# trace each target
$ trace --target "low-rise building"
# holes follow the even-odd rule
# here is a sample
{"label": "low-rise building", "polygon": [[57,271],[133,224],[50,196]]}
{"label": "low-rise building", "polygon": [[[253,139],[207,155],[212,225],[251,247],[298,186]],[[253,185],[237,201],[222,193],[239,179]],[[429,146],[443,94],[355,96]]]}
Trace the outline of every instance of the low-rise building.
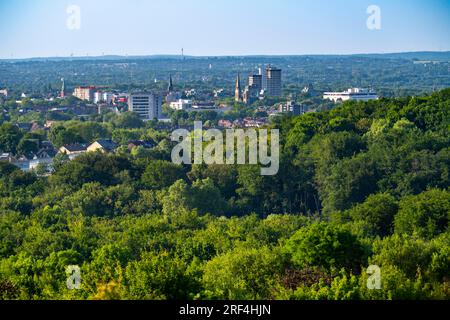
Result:
{"label": "low-rise building", "polygon": [[259,128],[263,126],[267,125],[267,121],[264,119],[246,118],[243,121],[244,127],[247,128]]}
{"label": "low-rise building", "polygon": [[185,90],[184,93],[186,97],[195,97],[197,94],[196,89],[188,89],[190,90]]}
{"label": "low-rise building", "polygon": [[6,89],[1,89],[0,91],[0,95],[6,97],[4,98],[8,98],[8,90]]}
{"label": "low-rise building", "polygon": [[222,119],[218,121],[218,126],[222,128],[231,129],[233,128],[233,122],[229,120]]}
{"label": "low-rise building", "polygon": [[166,96],[166,103],[171,104],[172,102],[176,102],[181,99],[182,95],[180,92],[169,92]]}
{"label": "low-rise building", "polygon": [[59,149],[59,153],[62,154],[66,155],[68,156],[70,160],[72,160],[78,156],[83,154],[87,152],[87,146],[84,144],[70,144],[72,145],[67,145],[63,146]]}
{"label": "low-rise building", "polygon": [[31,129],[33,125],[33,123],[16,123],[16,127],[23,131],[27,132],[31,131]]}
{"label": "low-rise building", "polygon": [[368,89],[358,88],[351,88],[346,91],[340,92],[325,92],[323,96],[323,100],[330,100],[336,103],[339,102],[349,101],[350,100],[361,101],[378,100],[379,98],[377,94],[373,91]]}
{"label": "low-rise building", "polygon": [[20,170],[25,171],[29,171],[30,169],[30,162],[31,160],[24,157],[22,157],[18,159],[13,159],[10,163],[14,165],[20,169]]}
{"label": "low-rise building", "polygon": [[192,105],[192,107],[191,111],[218,111],[219,107],[214,104],[214,102],[197,102]]}
{"label": "low-rise building", "polygon": [[218,89],[215,89],[213,90],[214,98],[225,98],[227,95],[226,91],[222,88]]}
{"label": "low-rise building", "polygon": [[0,161],[7,162],[11,162],[15,160],[14,156],[10,153],[4,153],[0,154]]}
{"label": "low-rise building", "polygon": [[94,97],[93,102],[96,104],[104,103],[107,104],[111,104],[113,100],[113,96],[114,96],[112,92],[106,92],[98,91],[94,93]]}
{"label": "low-rise building", "polygon": [[34,123],[33,121],[32,126],[30,130],[32,132],[39,131],[44,129],[39,123],[35,122]]}
{"label": "low-rise building", "polygon": [[48,158],[36,158],[32,160],[29,161],[28,171],[29,170],[34,170],[43,165],[47,168],[47,171],[51,171],[52,170],[53,162],[53,158],[46,157]]}
{"label": "low-rise building", "polygon": [[120,93],[122,94],[114,94],[112,98],[112,104],[116,105],[123,104],[127,104],[129,99],[129,95],[124,93]]}
{"label": "low-rise building", "polygon": [[280,113],[290,113],[295,116],[298,116],[303,114],[306,112],[306,108],[304,106],[294,103],[296,102],[291,101],[284,104],[280,104],[278,111]]}
{"label": "low-rise building", "polygon": [[47,120],[44,125],[44,128],[47,129],[51,129],[56,123],[56,121],[53,121]]}
{"label": "low-rise building", "polygon": [[179,100],[172,102],[169,105],[170,108],[174,110],[184,110],[191,109],[193,106],[192,100],[186,99],[179,99]]}
{"label": "low-rise building", "polygon": [[57,153],[57,151],[51,148],[42,148],[37,152],[35,157],[38,159],[50,159],[55,157]]}
{"label": "low-rise building", "polygon": [[130,151],[138,147],[142,147],[146,149],[150,149],[154,147],[155,147],[155,145],[152,141],[136,140],[130,140],[128,143],[128,150]]}
{"label": "low-rise building", "polygon": [[94,96],[93,103],[97,104],[103,102],[103,92],[100,92],[98,91],[94,93]]}
{"label": "low-rise building", "polygon": [[95,152],[110,153],[114,152],[118,145],[111,140],[97,140],[89,146],[87,148],[87,152]]}

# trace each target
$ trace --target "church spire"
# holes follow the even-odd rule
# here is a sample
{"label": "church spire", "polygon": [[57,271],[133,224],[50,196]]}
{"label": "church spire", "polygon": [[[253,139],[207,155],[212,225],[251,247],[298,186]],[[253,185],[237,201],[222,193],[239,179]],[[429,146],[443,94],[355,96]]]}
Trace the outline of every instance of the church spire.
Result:
{"label": "church spire", "polygon": [[173,91],[173,84],[172,77],[170,74],[169,79],[168,91],[169,93]]}
{"label": "church spire", "polygon": [[240,74],[238,73],[236,81],[235,94],[235,100],[236,102],[240,102],[242,101],[241,96]]}

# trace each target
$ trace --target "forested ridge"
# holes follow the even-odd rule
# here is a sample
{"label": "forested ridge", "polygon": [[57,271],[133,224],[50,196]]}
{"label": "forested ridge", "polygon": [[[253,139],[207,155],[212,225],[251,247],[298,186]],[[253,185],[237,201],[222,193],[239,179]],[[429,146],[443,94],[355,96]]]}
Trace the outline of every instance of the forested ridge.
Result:
{"label": "forested ridge", "polygon": [[[114,154],[89,153],[70,161],[62,157],[55,161],[55,172],[50,175],[22,171],[8,163],[0,163],[0,299],[372,299],[450,299],[450,233],[448,229],[450,210],[449,173],[450,161],[450,88],[428,96],[361,102],[347,102],[327,112],[309,113],[299,117],[282,117],[272,125],[281,130],[280,172],[275,176],[261,176],[259,166],[178,166],[170,162],[171,144],[163,138],[152,152],[118,152]],[[81,290],[68,290],[66,268],[70,265],[81,266]],[[367,286],[367,267],[377,264],[381,271],[381,290],[370,290]],[[113,134],[116,140],[128,129],[117,127]],[[11,142],[0,133],[0,148]]]}

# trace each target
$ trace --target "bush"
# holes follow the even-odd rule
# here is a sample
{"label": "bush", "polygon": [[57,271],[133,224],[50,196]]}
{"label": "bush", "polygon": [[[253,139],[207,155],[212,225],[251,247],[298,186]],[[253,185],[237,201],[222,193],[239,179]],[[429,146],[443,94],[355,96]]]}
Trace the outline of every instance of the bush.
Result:
{"label": "bush", "polygon": [[296,232],[286,243],[285,248],[290,257],[293,264],[299,267],[320,266],[329,270],[345,268],[353,270],[359,270],[365,259],[364,249],[362,245],[356,237],[348,231],[330,224],[324,223],[315,223]]}
{"label": "bush", "polygon": [[433,189],[416,196],[409,196],[404,198],[400,203],[400,209],[398,214],[395,219],[395,232],[399,234],[404,233],[411,235],[416,234],[421,237],[429,239],[446,231],[448,227],[450,215],[450,192],[436,189]]}
{"label": "bush", "polygon": [[368,229],[368,233],[372,236],[379,236],[383,237],[392,234],[393,230],[393,221],[398,209],[398,204],[394,197],[386,193],[382,193],[380,194],[372,195],[367,198],[364,203],[360,204],[349,210],[349,214],[353,221],[359,222],[363,222]]}
{"label": "bush", "polygon": [[230,252],[212,259],[206,264],[203,279],[205,290],[205,295],[210,298],[217,299],[244,300],[255,299],[270,299],[275,282],[275,276],[281,272],[283,265],[280,255],[266,247],[257,249],[238,248]]}

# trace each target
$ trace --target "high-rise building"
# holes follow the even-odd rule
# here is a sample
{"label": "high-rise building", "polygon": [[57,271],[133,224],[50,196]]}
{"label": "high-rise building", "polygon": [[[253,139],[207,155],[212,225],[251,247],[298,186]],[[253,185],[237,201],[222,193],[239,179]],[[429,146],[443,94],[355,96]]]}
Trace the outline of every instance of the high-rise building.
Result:
{"label": "high-rise building", "polygon": [[269,66],[266,70],[266,94],[269,96],[278,97],[282,96],[282,70]]}
{"label": "high-rise building", "polygon": [[263,88],[262,83],[263,78],[262,75],[258,74],[256,75],[250,75],[248,78],[248,85],[245,87],[242,98],[242,101],[247,104],[251,104],[259,98],[260,93]]}
{"label": "high-rise building", "polygon": [[266,91],[267,90],[266,79],[266,73],[264,72],[265,68],[265,67],[263,64],[258,70],[258,74],[262,76],[262,90]]}
{"label": "high-rise building", "polygon": [[240,102],[242,101],[241,97],[241,93],[240,74],[237,75],[235,90],[235,100],[236,102]]}
{"label": "high-rise building", "polygon": [[243,93],[243,102],[248,105],[251,104],[257,100],[259,96],[260,90],[256,89],[256,87],[252,86],[246,86]]}
{"label": "high-rise building", "polygon": [[74,96],[81,100],[89,101],[89,102],[93,101],[94,97],[94,93],[95,87],[91,86],[87,87],[76,87],[74,91],[73,96]]}
{"label": "high-rise building", "polygon": [[262,76],[261,74],[256,74],[258,75],[250,75],[248,79],[248,85],[254,89],[255,90],[259,92],[263,89]]}
{"label": "high-rise building", "polygon": [[130,95],[128,102],[129,107],[129,111],[136,112],[143,120],[147,120],[160,119],[161,115],[162,98],[158,94],[150,93],[136,93]]}

